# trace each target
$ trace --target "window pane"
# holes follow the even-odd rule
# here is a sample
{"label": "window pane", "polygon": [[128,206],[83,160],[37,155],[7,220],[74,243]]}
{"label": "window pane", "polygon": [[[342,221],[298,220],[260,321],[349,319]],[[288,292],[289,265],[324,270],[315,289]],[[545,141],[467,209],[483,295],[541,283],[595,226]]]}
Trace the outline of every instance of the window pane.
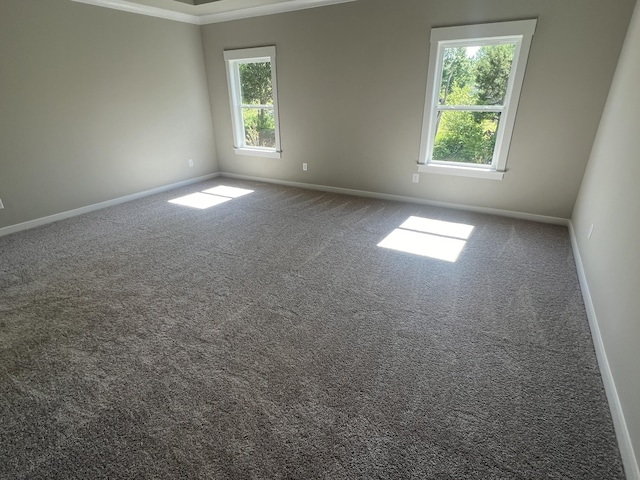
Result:
{"label": "window pane", "polygon": [[275,124],[274,111],[270,108],[242,108],[245,137],[245,146],[252,147],[261,147],[276,148],[275,137]]}
{"label": "window pane", "polygon": [[439,101],[440,105],[503,105],[515,50],[515,44],[498,45],[458,47],[445,49]]}
{"label": "window pane", "polygon": [[438,113],[437,128],[433,153],[433,160],[458,162],[491,165],[495,146],[496,134],[501,113],[487,112],[453,111],[443,111]]}
{"label": "window pane", "polygon": [[271,72],[271,66],[270,62],[260,62],[258,63],[245,63],[239,65],[239,70],[243,104],[266,105],[273,105],[273,96]]}

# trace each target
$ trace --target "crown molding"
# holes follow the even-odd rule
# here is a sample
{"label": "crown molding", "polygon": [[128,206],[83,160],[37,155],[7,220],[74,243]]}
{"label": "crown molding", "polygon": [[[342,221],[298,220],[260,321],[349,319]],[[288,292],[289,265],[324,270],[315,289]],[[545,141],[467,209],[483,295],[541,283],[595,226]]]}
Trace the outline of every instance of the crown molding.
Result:
{"label": "crown molding", "polygon": [[269,5],[253,7],[233,11],[202,15],[199,17],[201,25],[216,23],[282,13],[337,4],[352,2],[357,0],[292,0],[294,1],[285,2]]}
{"label": "crown molding", "polygon": [[358,0],[293,0],[269,5],[265,5],[224,12],[197,15],[178,12],[162,8],[138,4],[134,2],[125,0],[71,0],[71,1],[154,17],[197,25],[203,25],[282,13],[331,5],[352,2]]}
{"label": "crown molding", "polygon": [[124,0],[70,0],[74,2],[81,3],[108,8],[127,12],[171,20],[191,24],[200,25],[200,20],[198,16],[173,11],[156,7],[142,5]]}

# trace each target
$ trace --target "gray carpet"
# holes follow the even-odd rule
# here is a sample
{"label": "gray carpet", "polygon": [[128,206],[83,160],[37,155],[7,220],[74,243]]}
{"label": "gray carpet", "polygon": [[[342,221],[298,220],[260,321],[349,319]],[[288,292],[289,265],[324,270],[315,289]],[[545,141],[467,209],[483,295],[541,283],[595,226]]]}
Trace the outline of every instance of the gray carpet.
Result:
{"label": "gray carpet", "polygon": [[[624,476],[581,297],[567,230],[562,227],[423,206],[373,200],[221,178],[0,238],[0,479],[198,478],[205,479],[620,479]],[[411,215],[475,226],[456,263],[376,246]],[[202,211],[166,201],[219,184],[252,189],[252,193]]]}

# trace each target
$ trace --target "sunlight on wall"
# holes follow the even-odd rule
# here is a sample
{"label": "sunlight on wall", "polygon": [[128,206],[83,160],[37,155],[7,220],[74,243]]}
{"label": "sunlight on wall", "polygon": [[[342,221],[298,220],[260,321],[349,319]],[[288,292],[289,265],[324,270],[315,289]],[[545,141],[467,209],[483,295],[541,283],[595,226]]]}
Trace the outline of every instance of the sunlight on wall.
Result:
{"label": "sunlight on wall", "polygon": [[474,228],[472,225],[448,222],[421,217],[411,216],[402,224],[381,241],[377,246],[413,254],[442,260],[450,262],[456,262]]}
{"label": "sunlight on wall", "polygon": [[254,191],[235,187],[221,185],[203,191],[191,194],[170,200],[167,202],[179,205],[204,210],[228,201],[248,194]]}

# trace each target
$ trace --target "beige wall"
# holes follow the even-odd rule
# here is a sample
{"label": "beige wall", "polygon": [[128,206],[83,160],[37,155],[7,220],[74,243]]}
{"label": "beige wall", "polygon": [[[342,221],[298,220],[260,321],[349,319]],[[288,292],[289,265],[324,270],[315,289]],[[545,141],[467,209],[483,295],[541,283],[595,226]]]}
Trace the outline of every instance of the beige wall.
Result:
{"label": "beige wall", "polygon": [[[603,0],[483,0],[481,9],[477,0],[446,2],[415,0],[370,0],[202,27],[220,168],[217,162],[199,27],[61,0],[1,0],[0,9],[0,195],[7,208],[0,210],[0,227],[10,225],[217,171],[410,196],[426,199],[563,217],[570,216],[634,0],[616,0],[615,6]],[[502,182],[422,173],[419,185],[411,182],[418,154],[426,78],[429,27],[434,26],[539,17],[505,178]],[[233,152],[223,49],[277,44],[283,159],[270,159],[236,156]],[[300,163],[307,162],[310,170],[303,174]],[[194,169],[187,166],[188,158],[196,160]]]}
{"label": "beige wall", "polygon": [[[603,342],[634,448],[636,458],[640,459],[640,337],[640,76],[640,6],[637,6],[619,62],[573,215],[574,228]],[[593,223],[594,227],[591,239],[587,239],[589,228]]]}
{"label": "beige wall", "polygon": [[[203,26],[220,169],[225,172],[349,188],[569,218],[574,203],[635,0],[536,0],[462,0],[448,1],[400,0],[362,0],[351,3],[272,16]],[[411,182],[418,156],[426,83],[430,27],[478,22],[533,18],[539,18],[530,56],[505,179],[500,181],[422,174],[418,185]],[[233,151],[223,49],[276,44],[283,157],[278,160],[236,156]],[[309,163],[309,172],[302,173],[301,162]]]}
{"label": "beige wall", "polygon": [[[217,171],[212,123],[199,27],[61,0],[0,0],[0,196],[6,207],[0,211],[0,227],[14,224]],[[189,157],[195,160],[194,168],[187,167]]]}

